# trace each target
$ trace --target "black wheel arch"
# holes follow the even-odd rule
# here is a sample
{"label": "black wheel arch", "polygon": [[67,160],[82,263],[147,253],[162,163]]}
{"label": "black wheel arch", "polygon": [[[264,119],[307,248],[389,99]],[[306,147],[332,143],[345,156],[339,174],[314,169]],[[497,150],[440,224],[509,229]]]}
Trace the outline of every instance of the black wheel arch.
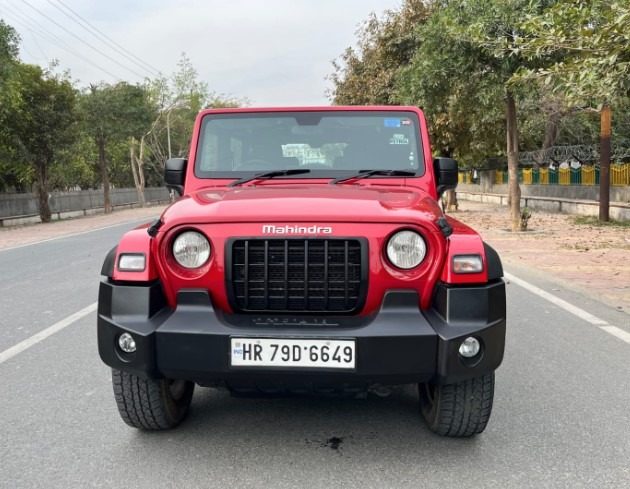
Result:
{"label": "black wheel arch", "polygon": [[101,275],[111,278],[113,277],[118,245],[114,246],[108,253],[103,263],[101,271]]}
{"label": "black wheel arch", "polygon": [[504,276],[504,273],[501,260],[496,250],[486,243],[484,241],[484,248],[486,260],[487,271],[488,277],[488,281],[498,280]]}

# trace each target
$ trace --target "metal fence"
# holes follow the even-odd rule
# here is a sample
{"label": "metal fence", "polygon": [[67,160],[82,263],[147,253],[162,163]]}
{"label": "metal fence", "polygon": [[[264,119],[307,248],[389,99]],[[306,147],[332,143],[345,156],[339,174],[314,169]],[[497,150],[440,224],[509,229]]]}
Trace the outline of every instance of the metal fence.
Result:
{"label": "metal fence", "polygon": [[[526,185],[553,185],[576,186],[592,186],[599,185],[600,168],[599,165],[589,166],[583,165],[578,168],[527,168],[519,170],[519,183]],[[610,166],[610,178],[611,186],[619,187],[630,186],[630,163],[624,164],[615,164]],[[464,184],[477,183],[474,171],[459,171],[459,182]],[[504,184],[508,183],[508,172],[503,170],[496,170],[495,184]]]}

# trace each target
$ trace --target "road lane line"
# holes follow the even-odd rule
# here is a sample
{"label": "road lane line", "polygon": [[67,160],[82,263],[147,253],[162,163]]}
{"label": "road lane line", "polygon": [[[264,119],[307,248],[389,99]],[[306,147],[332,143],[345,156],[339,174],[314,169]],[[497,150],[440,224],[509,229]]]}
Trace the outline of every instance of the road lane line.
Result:
{"label": "road lane line", "polygon": [[629,344],[630,344],[630,332],[609,324],[608,322],[597,317],[531,284],[505,271],[505,278],[546,300],[554,304],[576,316],[596,326],[601,330]]}
{"label": "road lane line", "polygon": [[509,273],[505,272],[504,275],[509,280],[552,303],[558,306],[576,316],[594,325],[608,325],[609,323],[591,314],[586,311],[563,300]]}
{"label": "road lane line", "polygon": [[616,337],[629,344],[630,344],[630,333],[619,328],[615,326],[602,326],[599,328]]}
{"label": "road lane line", "polygon": [[42,341],[48,337],[60,331],[75,322],[93,312],[97,310],[97,304],[96,302],[62,320],[32,336],[24,340],[12,347],[0,353],[0,364],[1,364],[10,359],[34,345]]}

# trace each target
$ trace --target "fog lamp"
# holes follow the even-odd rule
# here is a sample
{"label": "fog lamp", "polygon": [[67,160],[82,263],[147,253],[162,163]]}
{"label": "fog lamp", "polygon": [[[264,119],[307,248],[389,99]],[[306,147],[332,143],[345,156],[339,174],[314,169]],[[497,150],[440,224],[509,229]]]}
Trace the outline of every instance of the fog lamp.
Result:
{"label": "fog lamp", "polygon": [[472,358],[476,356],[480,352],[481,346],[479,340],[473,337],[467,337],[462,343],[459,348],[459,353],[462,357],[467,358]]}
{"label": "fog lamp", "polygon": [[125,332],[120,335],[118,340],[118,344],[121,350],[126,353],[132,353],[136,351],[136,342],[131,334]]}

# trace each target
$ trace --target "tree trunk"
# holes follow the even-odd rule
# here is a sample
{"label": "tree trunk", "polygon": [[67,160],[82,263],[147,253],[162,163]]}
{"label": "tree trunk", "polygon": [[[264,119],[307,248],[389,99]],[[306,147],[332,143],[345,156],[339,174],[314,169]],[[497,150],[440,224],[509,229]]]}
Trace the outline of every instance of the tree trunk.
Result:
{"label": "tree trunk", "polygon": [[509,179],[508,183],[509,191],[510,213],[511,230],[518,233],[520,226],[520,203],[521,193],[518,176],[518,132],[515,100],[512,92],[508,90],[506,103],[507,107],[507,121],[506,125],[507,143],[508,171]]}
{"label": "tree trunk", "polygon": [[454,211],[458,210],[458,202],[456,192],[455,190],[447,190],[445,193],[445,198],[446,202],[445,207],[446,211]]}
{"label": "tree trunk", "polygon": [[99,158],[99,165],[103,187],[104,203],[104,213],[108,214],[112,212],[112,208],[110,196],[110,187],[107,164],[105,152],[105,140],[102,138],[97,141]]}
{"label": "tree trunk", "polygon": [[146,205],[144,193],[144,177],[143,172],[141,167],[142,149],[142,143],[140,150],[141,154],[140,158],[136,158],[135,153],[136,140],[133,137],[130,142],[130,161],[134,182],[138,195],[138,202],[141,207],[145,207]]}
{"label": "tree trunk", "polygon": [[48,173],[47,164],[40,162],[37,166],[37,190],[39,206],[39,212],[40,218],[43,223],[47,223],[51,221],[51,212],[49,204],[48,183]]}
{"label": "tree trunk", "polygon": [[139,178],[140,187],[139,191],[139,195],[140,205],[145,208],[146,204],[145,196],[144,192],[145,186],[144,164],[144,160],[145,136],[142,136],[140,143],[140,149],[138,158],[137,162]]}
{"label": "tree trunk", "polygon": [[600,158],[600,192],[599,215],[599,220],[605,222],[609,221],[610,182],[610,167],[611,145],[611,107],[603,107],[601,111],[601,135]]}
{"label": "tree trunk", "polygon": [[557,138],[558,132],[558,124],[561,118],[560,114],[556,112],[549,115],[546,123],[544,139],[542,146],[542,150],[547,149],[553,146]]}
{"label": "tree trunk", "polygon": [[[443,205],[445,211],[454,211],[458,210],[458,202],[457,197],[456,190],[447,190],[444,194],[444,201]],[[443,147],[440,151],[440,156],[443,157],[452,158],[454,152],[454,148],[448,147]]]}

